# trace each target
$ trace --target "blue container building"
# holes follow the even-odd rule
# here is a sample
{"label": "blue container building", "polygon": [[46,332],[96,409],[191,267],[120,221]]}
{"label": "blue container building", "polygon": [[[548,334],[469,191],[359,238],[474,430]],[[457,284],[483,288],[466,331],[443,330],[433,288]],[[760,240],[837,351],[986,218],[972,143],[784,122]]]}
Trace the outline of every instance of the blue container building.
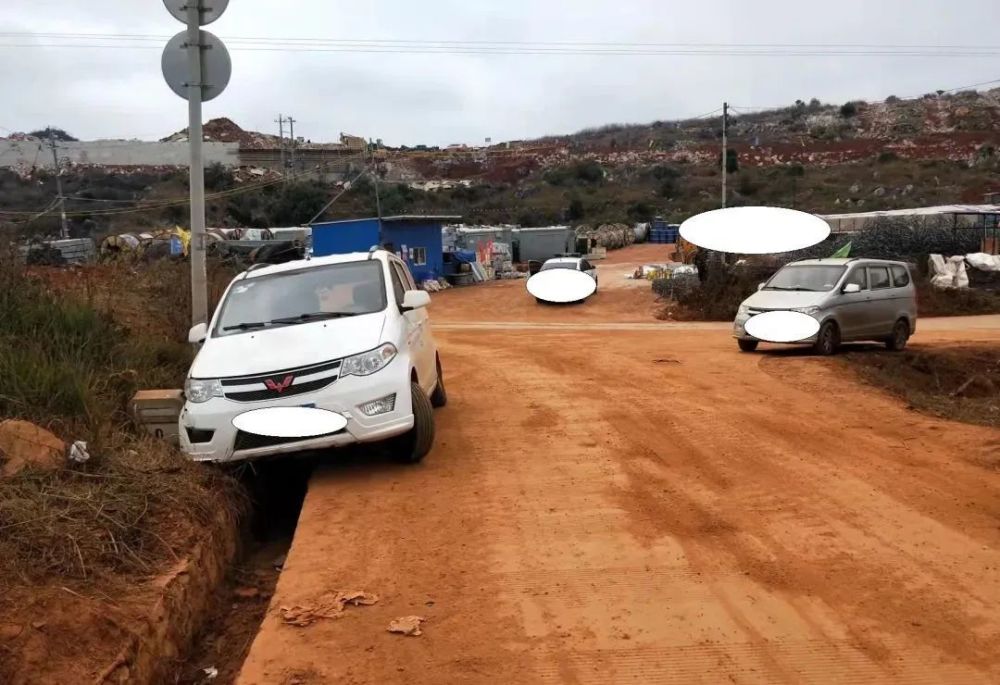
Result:
{"label": "blue container building", "polygon": [[461,216],[426,216],[408,215],[389,217],[356,219],[325,222],[312,224],[312,252],[314,256],[322,256],[355,252],[366,252],[377,245],[397,254],[407,263],[416,283],[431,279],[440,279],[444,274],[442,230],[443,224],[459,221]]}

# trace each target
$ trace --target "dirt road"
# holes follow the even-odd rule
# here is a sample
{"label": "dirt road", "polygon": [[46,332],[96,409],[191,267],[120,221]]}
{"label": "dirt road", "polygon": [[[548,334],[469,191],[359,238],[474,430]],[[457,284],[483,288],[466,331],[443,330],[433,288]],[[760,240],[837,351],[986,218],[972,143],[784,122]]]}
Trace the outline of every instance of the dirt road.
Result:
{"label": "dirt road", "polygon": [[[1000,433],[929,418],[852,379],[837,362],[789,352],[740,355],[725,328],[617,329],[588,324],[629,321],[596,302],[551,316],[572,327],[464,330],[471,322],[498,320],[483,309],[484,289],[434,296],[440,339],[451,401],[438,415],[438,444],[422,466],[406,468],[375,460],[328,465],[313,478],[276,596],[238,681],[243,685],[339,683],[554,683],[572,685],[623,683],[991,683],[1000,678]],[[281,624],[279,606],[304,605],[338,589],[377,592],[380,602],[301,628]],[[997,321],[980,329],[924,328],[915,343],[1000,339]],[[408,614],[427,618],[421,637],[386,633],[390,620]]]}

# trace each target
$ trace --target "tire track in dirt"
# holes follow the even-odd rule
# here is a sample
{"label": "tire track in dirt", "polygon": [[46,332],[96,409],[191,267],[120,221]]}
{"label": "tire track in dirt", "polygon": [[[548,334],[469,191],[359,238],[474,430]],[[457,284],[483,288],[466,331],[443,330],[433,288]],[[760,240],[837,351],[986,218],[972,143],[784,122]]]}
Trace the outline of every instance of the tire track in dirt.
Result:
{"label": "tire track in dirt", "polygon": [[[426,463],[414,469],[363,461],[327,468],[313,481],[274,601],[239,681],[246,685],[281,683],[534,683],[985,683],[1000,680],[1000,617],[994,608],[1000,604],[1000,478],[942,447],[944,434],[953,444],[988,443],[996,433],[913,415],[896,401],[841,377],[823,359],[739,354],[725,330],[613,330],[590,325],[574,331],[550,326],[542,330],[449,330],[439,334],[452,403],[438,415],[438,443]],[[381,594],[380,603],[304,630],[280,625],[275,608],[333,590],[359,587]],[[410,613],[429,616],[421,638],[397,638],[384,632],[389,619]]]}

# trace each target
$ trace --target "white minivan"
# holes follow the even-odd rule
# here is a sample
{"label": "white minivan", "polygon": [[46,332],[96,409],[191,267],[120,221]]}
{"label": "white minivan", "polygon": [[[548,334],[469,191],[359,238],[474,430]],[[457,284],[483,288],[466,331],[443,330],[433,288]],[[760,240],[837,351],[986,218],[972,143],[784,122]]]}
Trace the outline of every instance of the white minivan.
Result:
{"label": "white minivan", "polygon": [[[178,422],[182,452],[196,461],[229,462],[353,444],[390,441],[395,455],[405,462],[418,462],[430,451],[434,437],[433,407],[444,406],[447,402],[440,357],[430,329],[428,292],[418,290],[405,263],[391,253],[373,248],[371,252],[330,256],[252,268],[232,280],[210,322],[192,327],[188,340],[201,345],[184,386],[185,403]],[[272,407],[307,407],[334,412],[346,419],[346,427],[321,435],[277,437],[240,430],[238,417],[254,410]]]}

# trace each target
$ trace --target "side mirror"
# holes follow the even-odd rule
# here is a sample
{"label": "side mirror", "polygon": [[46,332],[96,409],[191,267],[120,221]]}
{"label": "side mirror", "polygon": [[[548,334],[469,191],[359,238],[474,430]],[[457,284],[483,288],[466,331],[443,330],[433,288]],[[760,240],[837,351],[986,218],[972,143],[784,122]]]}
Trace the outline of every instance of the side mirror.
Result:
{"label": "side mirror", "polygon": [[842,291],[844,294],[857,293],[861,291],[860,285],[856,283],[850,283],[845,285]]}
{"label": "side mirror", "polygon": [[188,339],[188,343],[198,344],[202,343],[207,337],[208,328],[206,323],[198,323],[189,330]]}
{"label": "side mirror", "polygon": [[766,283],[759,283],[757,287],[758,292],[759,291],[763,289],[765,287]]}
{"label": "side mirror", "polygon": [[410,290],[405,292],[402,304],[403,310],[412,310],[429,306],[431,301],[429,293],[421,290]]}

